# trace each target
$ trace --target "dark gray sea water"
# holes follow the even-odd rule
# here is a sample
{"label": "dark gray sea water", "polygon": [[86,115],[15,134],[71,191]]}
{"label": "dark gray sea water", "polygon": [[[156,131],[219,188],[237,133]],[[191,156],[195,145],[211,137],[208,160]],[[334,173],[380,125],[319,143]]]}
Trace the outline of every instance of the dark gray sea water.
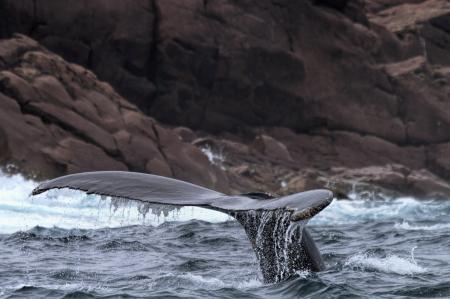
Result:
{"label": "dark gray sea water", "polygon": [[0,174],[0,298],[433,298],[437,297],[450,298],[450,201],[418,200],[412,198],[360,199],[356,194],[354,200],[336,201],[312,220],[308,225],[325,259],[326,270],[319,273],[300,272],[297,276],[285,282],[267,285],[262,283],[255,257],[245,233],[238,223],[225,215],[205,210],[191,208],[169,211],[165,209],[149,211],[144,218],[142,207],[127,203],[117,206],[109,200],[72,191],[53,191],[35,198],[28,198],[28,194],[36,184],[18,176],[8,177]]}

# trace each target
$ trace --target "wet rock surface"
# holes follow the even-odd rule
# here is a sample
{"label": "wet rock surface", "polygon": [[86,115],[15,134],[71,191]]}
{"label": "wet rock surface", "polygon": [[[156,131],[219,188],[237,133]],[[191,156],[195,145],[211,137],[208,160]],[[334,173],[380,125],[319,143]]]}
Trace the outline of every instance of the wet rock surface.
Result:
{"label": "wet rock surface", "polygon": [[[62,1],[20,1],[0,0],[0,37],[5,38],[0,46],[1,92],[2,102],[0,140],[2,159],[42,173],[44,177],[79,171],[109,168],[151,172],[176,177],[229,192],[264,191],[283,193],[294,192],[313,187],[334,186],[345,193],[354,182],[421,196],[449,194],[450,166],[448,159],[450,144],[450,6],[445,0],[289,1],[127,1],[81,0],[69,7]],[[24,37],[10,38],[16,31],[35,38],[40,44]],[[49,51],[53,51],[74,64],[67,63]],[[164,127],[151,116],[162,123],[181,127]],[[102,158],[89,159],[89,153]]]}

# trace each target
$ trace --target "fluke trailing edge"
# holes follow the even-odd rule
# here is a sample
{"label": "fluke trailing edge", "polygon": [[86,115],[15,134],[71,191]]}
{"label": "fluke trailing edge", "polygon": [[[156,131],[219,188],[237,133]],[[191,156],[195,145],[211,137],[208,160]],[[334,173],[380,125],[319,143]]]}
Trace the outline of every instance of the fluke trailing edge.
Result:
{"label": "fluke trailing edge", "polygon": [[333,196],[332,192],[325,190],[314,190],[277,198],[256,193],[252,193],[236,196],[230,196],[208,189],[182,181],[154,175],[130,172],[112,171],[73,174],[57,178],[41,184],[33,191],[33,195],[41,193],[53,188],[67,188],[85,191],[86,193],[117,197],[149,203],[183,206],[196,206],[210,209],[226,213],[237,219],[244,228],[252,244],[259,262],[264,280],[269,283],[276,282],[289,278],[297,271],[304,270],[320,271],[323,267],[322,258],[309,232],[305,227],[308,220],[326,207],[331,203]]}

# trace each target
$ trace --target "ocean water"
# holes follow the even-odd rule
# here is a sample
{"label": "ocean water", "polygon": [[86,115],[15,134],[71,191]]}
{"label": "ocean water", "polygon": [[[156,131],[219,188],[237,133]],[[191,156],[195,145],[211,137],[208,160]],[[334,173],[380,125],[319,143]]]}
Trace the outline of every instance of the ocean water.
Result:
{"label": "ocean water", "polygon": [[356,193],[353,200],[336,201],[309,222],[308,226],[325,260],[326,270],[319,273],[301,272],[290,280],[275,284],[263,284],[251,246],[241,226],[227,215],[198,208],[189,207],[173,210],[158,205],[151,209],[129,202],[123,202],[68,190],[51,191],[35,197],[28,196],[37,183],[15,176],[9,177],[0,173],[0,298],[318,298],[450,298],[450,201],[427,200],[422,202],[413,198],[360,199]]}

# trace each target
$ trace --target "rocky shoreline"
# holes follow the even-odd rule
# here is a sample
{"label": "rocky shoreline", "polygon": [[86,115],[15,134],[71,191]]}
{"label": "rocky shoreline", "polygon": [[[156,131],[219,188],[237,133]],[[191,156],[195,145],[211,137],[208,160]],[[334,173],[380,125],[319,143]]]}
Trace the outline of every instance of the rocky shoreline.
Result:
{"label": "rocky shoreline", "polygon": [[319,187],[331,188],[343,197],[356,188],[363,191],[422,197],[449,197],[450,191],[450,5],[444,0],[354,1],[188,1],[125,1],[81,0],[69,8],[60,1],[23,1],[1,0],[0,6],[0,162],[8,171],[20,171],[39,180],[73,172],[108,169],[146,172],[174,177],[228,193],[259,191],[283,194]]}

